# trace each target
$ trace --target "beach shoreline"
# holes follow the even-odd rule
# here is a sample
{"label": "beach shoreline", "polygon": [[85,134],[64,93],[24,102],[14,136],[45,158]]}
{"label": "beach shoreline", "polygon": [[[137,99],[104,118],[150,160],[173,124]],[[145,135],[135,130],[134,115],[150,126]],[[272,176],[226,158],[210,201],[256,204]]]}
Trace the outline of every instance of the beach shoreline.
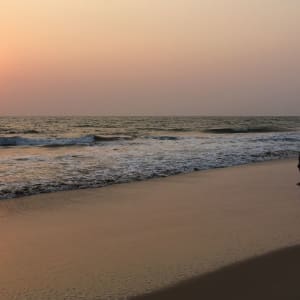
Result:
{"label": "beach shoreline", "polygon": [[140,295],[156,295],[149,292],[163,289],[169,285],[168,295],[172,295],[173,287],[189,284],[177,282],[195,282],[204,274],[213,274],[224,267],[280,249],[299,244],[300,240],[300,189],[296,185],[299,178],[295,159],[289,159],[193,173],[110,186],[102,188],[52,193],[0,201],[0,232],[1,236],[0,253],[0,300],[17,299],[96,299],[115,299]]}
{"label": "beach shoreline", "polygon": [[[275,163],[296,162],[296,156],[292,157],[284,158],[276,158],[268,160],[260,161],[255,161],[236,165],[220,167],[216,167],[207,169],[196,169],[192,171],[178,173],[165,176],[156,176],[139,180],[134,180],[126,182],[119,182],[113,183],[98,187],[77,188],[64,190],[55,190],[51,192],[44,192],[33,194],[16,196],[16,197],[0,199],[0,207],[4,202],[4,206],[11,201],[23,202],[27,202],[31,201],[35,202],[35,200],[40,201],[40,197],[51,195],[57,195],[58,197],[63,196],[64,197],[65,193],[70,193],[86,191],[90,191],[104,189],[116,186],[123,185],[127,185],[146,182],[154,182],[167,179],[168,178],[178,178],[182,176],[186,176],[198,174],[203,174],[223,170],[249,167],[250,166],[274,164]],[[58,205],[64,205],[58,199]],[[54,204],[52,203],[48,203],[49,205]],[[51,202],[56,202],[55,200]],[[31,207],[30,206],[25,208]]]}
{"label": "beach shoreline", "polygon": [[108,185],[160,178],[193,171],[236,166],[256,162],[298,156],[299,132],[299,118],[285,117],[188,117],[149,117],[143,118],[133,117],[103,118],[71,117],[7,118],[0,118],[0,148],[1,166],[0,200],[16,198],[46,193],[104,187]]}

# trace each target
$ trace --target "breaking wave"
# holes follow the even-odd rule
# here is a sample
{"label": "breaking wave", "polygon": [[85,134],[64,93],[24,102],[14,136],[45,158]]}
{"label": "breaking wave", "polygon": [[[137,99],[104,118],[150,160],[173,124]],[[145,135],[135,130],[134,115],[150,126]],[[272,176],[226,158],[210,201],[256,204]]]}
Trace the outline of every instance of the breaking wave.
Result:
{"label": "breaking wave", "polygon": [[79,145],[77,146],[91,145],[102,142],[109,142],[132,139],[131,137],[125,136],[106,136],[89,135],[76,138],[48,138],[42,139],[44,138],[37,139],[21,137],[17,136],[7,137],[0,137],[0,146],[5,147],[28,146],[36,146],[53,147],[74,146]]}
{"label": "breaking wave", "polygon": [[226,134],[245,133],[267,133],[278,132],[291,131],[285,128],[269,127],[252,127],[238,128],[234,127],[230,128],[231,127],[227,128],[215,128],[207,129],[203,132],[209,133],[220,134]]}
{"label": "breaking wave", "polygon": [[11,118],[0,118],[0,165],[1,169],[0,192],[0,199],[13,198],[28,195],[65,190],[71,190],[106,186],[110,184],[144,180],[155,177],[164,177],[176,174],[231,166],[291,157],[297,158],[300,147],[300,117],[261,117],[257,118],[219,117],[197,117],[125,118],[121,117],[97,118],[75,117]]}
{"label": "breaking wave", "polygon": [[19,130],[5,129],[1,128],[0,131],[1,133],[8,134],[40,134],[41,132],[37,130],[33,129],[25,130]]}
{"label": "breaking wave", "polygon": [[181,137],[173,136],[147,136],[144,138],[148,138],[156,140],[167,141],[173,141],[181,139],[179,138]]}

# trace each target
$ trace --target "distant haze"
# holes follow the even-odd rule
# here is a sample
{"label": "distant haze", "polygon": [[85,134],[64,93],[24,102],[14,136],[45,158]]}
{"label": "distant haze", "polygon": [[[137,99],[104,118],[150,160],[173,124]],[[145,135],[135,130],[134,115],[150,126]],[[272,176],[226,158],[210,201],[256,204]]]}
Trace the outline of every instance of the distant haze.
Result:
{"label": "distant haze", "polygon": [[11,0],[1,2],[0,19],[0,115],[300,115],[300,1],[289,0],[122,0]]}

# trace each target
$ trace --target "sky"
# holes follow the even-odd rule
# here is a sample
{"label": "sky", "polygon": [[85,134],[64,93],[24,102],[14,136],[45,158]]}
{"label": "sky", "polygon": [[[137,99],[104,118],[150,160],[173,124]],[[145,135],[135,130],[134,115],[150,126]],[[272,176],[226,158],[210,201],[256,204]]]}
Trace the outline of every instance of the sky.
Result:
{"label": "sky", "polygon": [[300,1],[292,0],[102,0],[2,0],[0,6],[0,115],[300,115]]}

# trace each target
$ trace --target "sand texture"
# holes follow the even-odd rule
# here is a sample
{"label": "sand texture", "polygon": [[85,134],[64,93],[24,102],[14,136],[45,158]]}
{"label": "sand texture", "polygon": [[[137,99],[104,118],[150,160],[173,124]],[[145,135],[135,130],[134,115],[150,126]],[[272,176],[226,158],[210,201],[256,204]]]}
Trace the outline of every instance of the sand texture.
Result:
{"label": "sand texture", "polygon": [[[295,160],[286,160],[225,169],[213,170],[134,183],[111,186],[106,188],[46,194],[0,202],[0,300],[43,300],[82,299],[86,300],[123,298],[128,296],[139,295],[169,286],[183,280],[181,284],[164,291],[152,299],[184,299],[170,297],[177,287],[184,294],[189,290],[198,300],[197,293],[201,293],[200,286],[207,290],[212,286],[226,288],[222,280],[229,272],[234,280],[239,279],[249,283],[256,274],[270,276],[274,273],[269,267],[276,261],[299,264],[299,248],[291,248],[268,256],[272,263],[262,263],[259,259],[237,265],[244,278],[238,278],[236,265],[220,270],[221,268],[246,259],[300,243],[300,188],[295,184],[300,180]],[[290,278],[299,277],[297,269],[293,268]],[[279,285],[275,276],[272,288]],[[281,273],[286,274],[283,264]],[[254,290],[260,285],[252,284]],[[239,299],[234,297],[221,299]],[[290,288],[295,288],[292,282]]]}
{"label": "sand texture", "polygon": [[194,300],[202,299],[217,300],[221,299],[230,300],[269,300],[281,300],[283,299],[296,300],[300,299],[299,279],[300,275],[300,246],[295,246],[284,249],[228,266],[214,272],[210,273],[178,283],[177,285],[137,297],[133,297],[132,300],[156,300],[160,299],[169,300],[185,299]]}

